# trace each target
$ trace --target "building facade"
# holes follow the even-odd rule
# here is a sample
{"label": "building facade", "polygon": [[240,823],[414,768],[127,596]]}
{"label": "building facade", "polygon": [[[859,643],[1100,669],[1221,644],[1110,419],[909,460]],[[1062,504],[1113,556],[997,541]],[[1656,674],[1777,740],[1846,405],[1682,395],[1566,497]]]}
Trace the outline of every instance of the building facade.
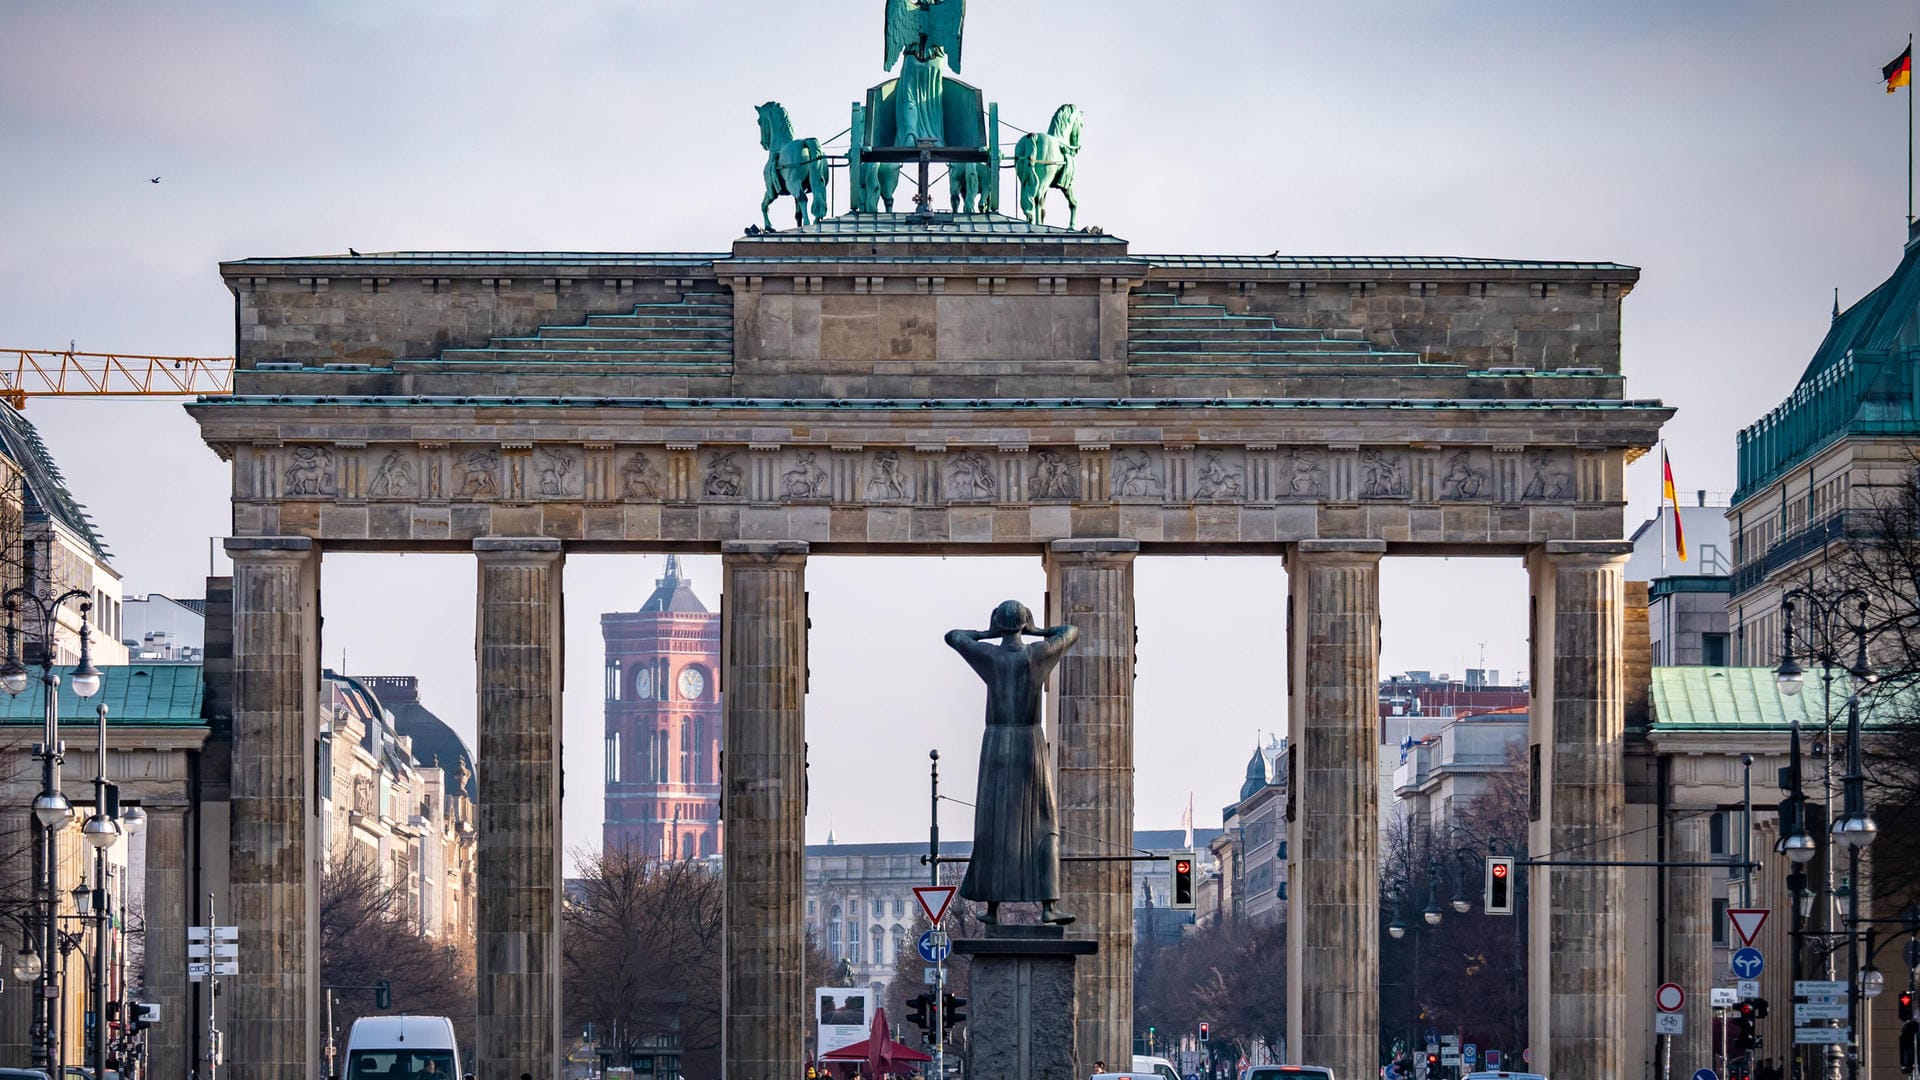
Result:
{"label": "building facade", "polygon": [[1288,818],[1288,765],[1286,740],[1271,737],[1251,755],[1237,801],[1223,808],[1223,828],[1208,843],[1212,864],[1203,893],[1201,921],[1240,921],[1262,924],[1284,920],[1287,900]]}
{"label": "building facade", "polygon": [[322,753],[327,765],[321,776],[321,841],[330,865],[345,859],[359,859],[376,868],[382,884],[394,891],[417,930],[429,936],[466,940],[474,933],[475,807],[468,790],[473,771],[469,754],[450,770],[417,761],[414,737],[403,733],[367,681],[326,671],[321,684]]}
{"label": "building facade", "polygon": [[605,652],[606,793],[603,846],[635,848],[651,856],[686,859],[714,856],[721,851],[719,762],[721,707],[718,682],[720,618],[698,599],[676,556],[667,556],[665,573],[639,611],[602,614],[601,621]]}
{"label": "building facade", "polygon": [[177,599],[157,592],[125,599],[123,606],[122,643],[128,651],[130,663],[173,662],[198,663],[203,659],[206,620],[204,599]]}
{"label": "building facade", "polygon": [[1911,227],[1900,264],[1889,278],[1845,311],[1836,311],[1829,330],[1787,400],[1738,434],[1738,487],[1728,514],[1734,546],[1729,605],[1734,663],[1755,666],[1774,665],[1782,647],[1781,602],[1787,590],[1816,576],[1830,545],[1859,530],[1872,507],[1915,479],[1915,447],[1920,441],[1920,259],[1920,225]]}

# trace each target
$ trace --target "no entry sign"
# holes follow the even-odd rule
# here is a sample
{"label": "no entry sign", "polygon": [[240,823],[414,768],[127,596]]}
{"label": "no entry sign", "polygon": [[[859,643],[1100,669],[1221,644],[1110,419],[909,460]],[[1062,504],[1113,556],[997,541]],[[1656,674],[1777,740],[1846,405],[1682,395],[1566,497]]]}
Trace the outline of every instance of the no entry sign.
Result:
{"label": "no entry sign", "polygon": [[1656,990],[1655,1001],[1656,1007],[1662,1012],[1678,1012],[1684,1007],[1685,995],[1683,988],[1676,983],[1667,982],[1660,985]]}

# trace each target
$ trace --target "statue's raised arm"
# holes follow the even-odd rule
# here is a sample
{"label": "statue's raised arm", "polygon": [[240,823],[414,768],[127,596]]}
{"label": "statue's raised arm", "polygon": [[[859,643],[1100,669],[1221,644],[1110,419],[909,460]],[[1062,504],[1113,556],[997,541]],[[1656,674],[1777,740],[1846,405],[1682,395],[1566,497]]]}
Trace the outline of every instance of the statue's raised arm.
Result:
{"label": "statue's raised arm", "polygon": [[966,0],[886,0],[884,69],[891,70],[904,52],[922,61],[929,60],[935,49],[943,52],[949,68],[957,74],[961,71],[961,52]]}

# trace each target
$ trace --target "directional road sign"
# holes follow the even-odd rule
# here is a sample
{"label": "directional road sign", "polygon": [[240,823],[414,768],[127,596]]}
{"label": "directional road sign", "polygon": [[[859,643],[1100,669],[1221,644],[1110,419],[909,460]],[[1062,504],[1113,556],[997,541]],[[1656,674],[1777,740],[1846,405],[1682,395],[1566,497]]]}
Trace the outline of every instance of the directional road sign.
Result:
{"label": "directional road sign", "polygon": [[1846,1019],[1848,1014],[1848,1005],[1844,1002],[1812,1002],[1808,1003],[1795,1003],[1794,1008],[1794,1017],[1796,1025],[1817,1021]]}
{"label": "directional road sign", "polygon": [[1826,997],[1845,996],[1848,991],[1847,983],[1839,980],[1799,980],[1794,983],[1793,992],[1796,997]]}
{"label": "directional road sign", "polygon": [[929,963],[941,963],[951,954],[951,942],[946,934],[937,930],[927,930],[918,939],[918,950],[923,959]]}
{"label": "directional road sign", "polygon": [[1715,1071],[1709,1068],[1703,1068],[1696,1071],[1693,1075],[1692,1080],[1719,1080],[1718,1076]]}
{"label": "directional road sign", "polygon": [[1661,1012],[1654,1015],[1654,1033],[1665,1035],[1683,1035],[1685,1030],[1684,1023],[1684,1014],[1677,1012]]}
{"label": "directional road sign", "polygon": [[1730,967],[1737,977],[1744,980],[1757,979],[1764,968],[1764,957],[1758,949],[1748,946],[1735,950],[1730,959]]}
{"label": "directional road sign", "polygon": [[1808,1027],[1794,1029],[1794,1043],[1799,1044],[1830,1045],[1847,1045],[1850,1041],[1850,1029],[1843,1027]]}
{"label": "directional road sign", "polygon": [[1743,945],[1751,945],[1769,915],[1769,909],[1735,909],[1730,908],[1727,913],[1734,932],[1740,939]]}
{"label": "directional road sign", "polygon": [[920,886],[913,889],[917,900],[928,918],[931,925],[938,928],[957,891],[955,886],[945,885],[943,886]]}
{"label": "directional road sign", "polygon": [[1678,983],[1667,982],[1660,985],[1656,991],[1655,1000],[1656,1008],[1663,1012],[1677,1012],[1684,1006],[1685,998],[1684,990]]}

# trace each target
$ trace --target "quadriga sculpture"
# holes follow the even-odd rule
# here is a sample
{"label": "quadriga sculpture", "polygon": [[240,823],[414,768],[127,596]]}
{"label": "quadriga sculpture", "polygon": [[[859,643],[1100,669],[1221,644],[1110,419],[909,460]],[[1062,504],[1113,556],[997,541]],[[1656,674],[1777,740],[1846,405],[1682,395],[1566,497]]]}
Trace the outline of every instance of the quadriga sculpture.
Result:
{"label": "quadriga sculpture", "polygon": [[765,190],[762,207],[763,223],[767,231],[774,231],[767,211],[776,198],[789,195],[795,200],[796,223],[802,227],[808,225],[808,201],[810,197],[814,220],[824,220],[828,213],[827,177],[828,163],[816,138],[795,139],[788,111],[779,102],[769,102],[757,107],[761,145],[769,154],[764,170]]}
{"label": "quadriga sculpture", "polygon": [[1019,184],[1021,213],[1032,224],[1044,224],[1048,188],[1057,188],[1065,194],[1070,210],[1069,228],[1073,227],[1078,214],[1073,188],[1076,156],[1081,144],[1082,113],[1076,105],[1066,104],[1055,111],[1047,134],[1025,134],[1015,147],[1015,166]]}

